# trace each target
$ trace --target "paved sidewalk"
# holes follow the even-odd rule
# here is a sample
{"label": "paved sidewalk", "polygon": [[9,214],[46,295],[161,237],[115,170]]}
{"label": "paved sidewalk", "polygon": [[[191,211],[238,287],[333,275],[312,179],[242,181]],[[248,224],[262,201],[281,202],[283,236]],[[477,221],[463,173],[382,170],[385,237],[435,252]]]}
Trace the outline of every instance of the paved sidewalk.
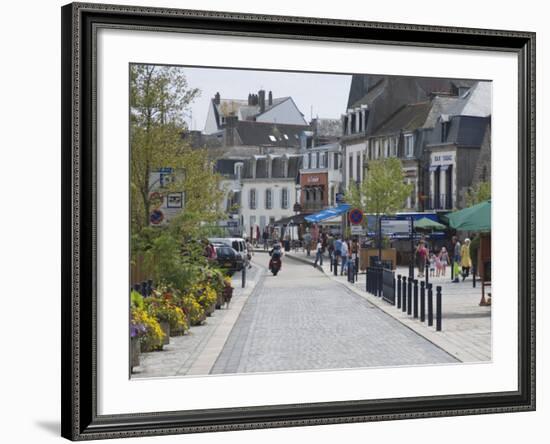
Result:
{"label": "paved sidewalk", "polygon": [[201,326],[192,326],[186,335],[170,338],[170,344],[164,346],[162,351],[142,353],[140,357],[140,366],[134,368],[133,379],[193,375],[205,375],[209,373],[224,345],[230,332],[238,317],[244,305],[262,277],[262,271],[255,266],[247,271],[246,287],[242,288],[242,274],[238,272],[234,274],[233,281],[234,293],[229,307],[216,310]]}
{"label": "paved sidewalk", "polygon": [[[442,331],[436,332],[435,325],[431,327],[408,315],[396,307],[365,291],[366,283],[366,277],[364,273],[358,275],[358,281],[354,284],[349,283],[346,276],[334,276],[330,269],[330,261],[325,253],[322,271],[334,280],[344,285],[402,323],[463,362],[482,362],[491,360],[491,306],[478,306],[481,296],[481,289],[479,284],[473,289],[471,277],[464,282],[452,283],[450,277],[450,267],[447,271],[448,277],[429,278],[434,288],[434,318],[435,316],[435,287],[439,284],[442,288]],[[292,251],[285,254],[291,257],[313,265],[314,255],[308,256],[303,251]],[[408,275],[408,267],[398,267],[395,274]]]}

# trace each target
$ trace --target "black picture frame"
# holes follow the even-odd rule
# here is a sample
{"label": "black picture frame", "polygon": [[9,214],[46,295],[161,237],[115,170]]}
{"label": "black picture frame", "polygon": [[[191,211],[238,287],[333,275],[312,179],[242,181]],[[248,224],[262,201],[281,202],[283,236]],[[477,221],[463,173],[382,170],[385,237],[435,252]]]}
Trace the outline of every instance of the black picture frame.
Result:
{"label": "black picture frame", "polygon": [[[275,16],[93,4],[73,3],[62,7],[62,98],[62,436],[71,440],[81,440],[276,427],[280,427],[524,411],[535,410],[535,33],[526,32],[339,20],[315,18]],[[96,350],[96,218],[95,99],[94,83],[95,55],[95,33],[98,27],[155,30],[330,41],[510,52],[517,54],[519,70],[519,131],[518,148],[519,170],[519,248],[518,390],[509,392],[318,403],[98,416],[97,411]]]}

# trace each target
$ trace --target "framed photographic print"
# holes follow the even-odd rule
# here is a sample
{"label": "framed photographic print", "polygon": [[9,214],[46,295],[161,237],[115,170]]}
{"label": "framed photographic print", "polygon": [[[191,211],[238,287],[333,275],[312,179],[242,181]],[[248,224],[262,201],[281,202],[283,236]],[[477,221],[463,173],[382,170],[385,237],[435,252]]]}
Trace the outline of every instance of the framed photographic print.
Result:
{"label": "framed photographic print", "polygon": [[524,411],[535,409],[535,34],[526,32],[460,28],[75,3],[62,7],[62,289],[62,436],[76,440]]}

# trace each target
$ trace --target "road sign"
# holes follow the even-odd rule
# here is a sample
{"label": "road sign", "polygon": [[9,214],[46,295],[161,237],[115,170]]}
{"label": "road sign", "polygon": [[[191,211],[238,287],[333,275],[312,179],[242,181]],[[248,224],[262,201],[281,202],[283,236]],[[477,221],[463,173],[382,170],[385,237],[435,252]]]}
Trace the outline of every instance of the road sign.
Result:
{"label": "road sign", "polygon": [[356,225],[360,225],[363,221],[363,213],[360,209],[356,208],[355,208],[349,211],[349,220],[351,224]]}
{"label": "road sign", "polygon": [[360,225],[351,225],[351,234],[354,235],[364,235],[365,233],[365,232],[364,228]]}
{"label": "road sign", "polygon": [[164,219],[164,214],[161,210],[157,209],[156,209],[152,211],[150,215],[150,220],[151,224],[155,225],[159,225]]}
{"label": "road sign", "polygon": [[398,234],[405,234],[409,235],[411,228],[411,221],[409,220],[385,219],[381,219],[381,227],[383,235]]}

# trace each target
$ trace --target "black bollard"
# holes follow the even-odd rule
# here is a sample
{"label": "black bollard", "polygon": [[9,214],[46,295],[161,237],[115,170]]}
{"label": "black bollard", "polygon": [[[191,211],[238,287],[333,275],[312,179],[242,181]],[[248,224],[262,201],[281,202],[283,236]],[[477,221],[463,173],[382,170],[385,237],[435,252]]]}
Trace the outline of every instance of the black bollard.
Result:
{"label": "black bollard", "polygon": [[474,265],[472,268],[472,285],[474,289],[476,286],[476,268]]}
{"label": "black bollard", "polygon": [[379,267],[378,272],[379,279],[378,284],[378,296],[381,297],[383,296],[383,268],[381,267]]}
{"label": "black bollard", "polygon": [[402,286],[401,279],[401,275],[398,275],[397,278],[397,308],[400,309],[401,307],[401,294]]}
{"label": "black bollard", "polygon": [[433,294],[432,285],[431,283],[427,285],[428,295],[428,324],[429,326],[433,326]]}
{"label": "black bollard", "polygon": [[436,289],[436,331],[441,331],[442,327],[442,303],[441,290],[441,286],[437,286]]}
{"label": "black bollard", "polygon": [[416,278],[414,281],[414,298],[413,305],[414,303],[413,310],[413,316],[414,318],[418,318],[418,281]]}
{"label": "black bollard", "polygon": [[331,255],[329,255],[330,268],[330,272],[334,271],[333,270],[333,259]]}
{"label": "black bollard", "polygon": [[425,287],[426,285],[424,281],[420,281],[420,320],[421,322],[425,322]]}
{"label": "black bollard", "polygon": [[243,264],[242,273],[242,288],[245,288],[246,284],[246,268],[247,268],[245,264]]}
{"label": "black bollard", "polygon": [[425,265],[425,284],[427,285],[429,282],[429,262],[428,259]]}
{"label": "black bollard", "polygon": [[408,279],[407,298],[407,314],[410,315],[412,314],[412,289],[413,279],[409,277]]}
{"label": "black bollard", "polygon": [[406,276],[402,276],[402,311],[404,312],[406,311],[407,303],[406,294],[407,296],[407,287]]}
{"label": "black bollard", "polygon": [[355,276],[355,281],[358,281],[359,267],[359,257],[356,257],[355,260],[354,268]]}
{"label": "black bollard", "polygon": [[367,266],[366,270],[365,281],[366,279],[365,288],[365,289],[368,294],[369,290],[369,285],[370,281],[369,276],[369,269]]}

